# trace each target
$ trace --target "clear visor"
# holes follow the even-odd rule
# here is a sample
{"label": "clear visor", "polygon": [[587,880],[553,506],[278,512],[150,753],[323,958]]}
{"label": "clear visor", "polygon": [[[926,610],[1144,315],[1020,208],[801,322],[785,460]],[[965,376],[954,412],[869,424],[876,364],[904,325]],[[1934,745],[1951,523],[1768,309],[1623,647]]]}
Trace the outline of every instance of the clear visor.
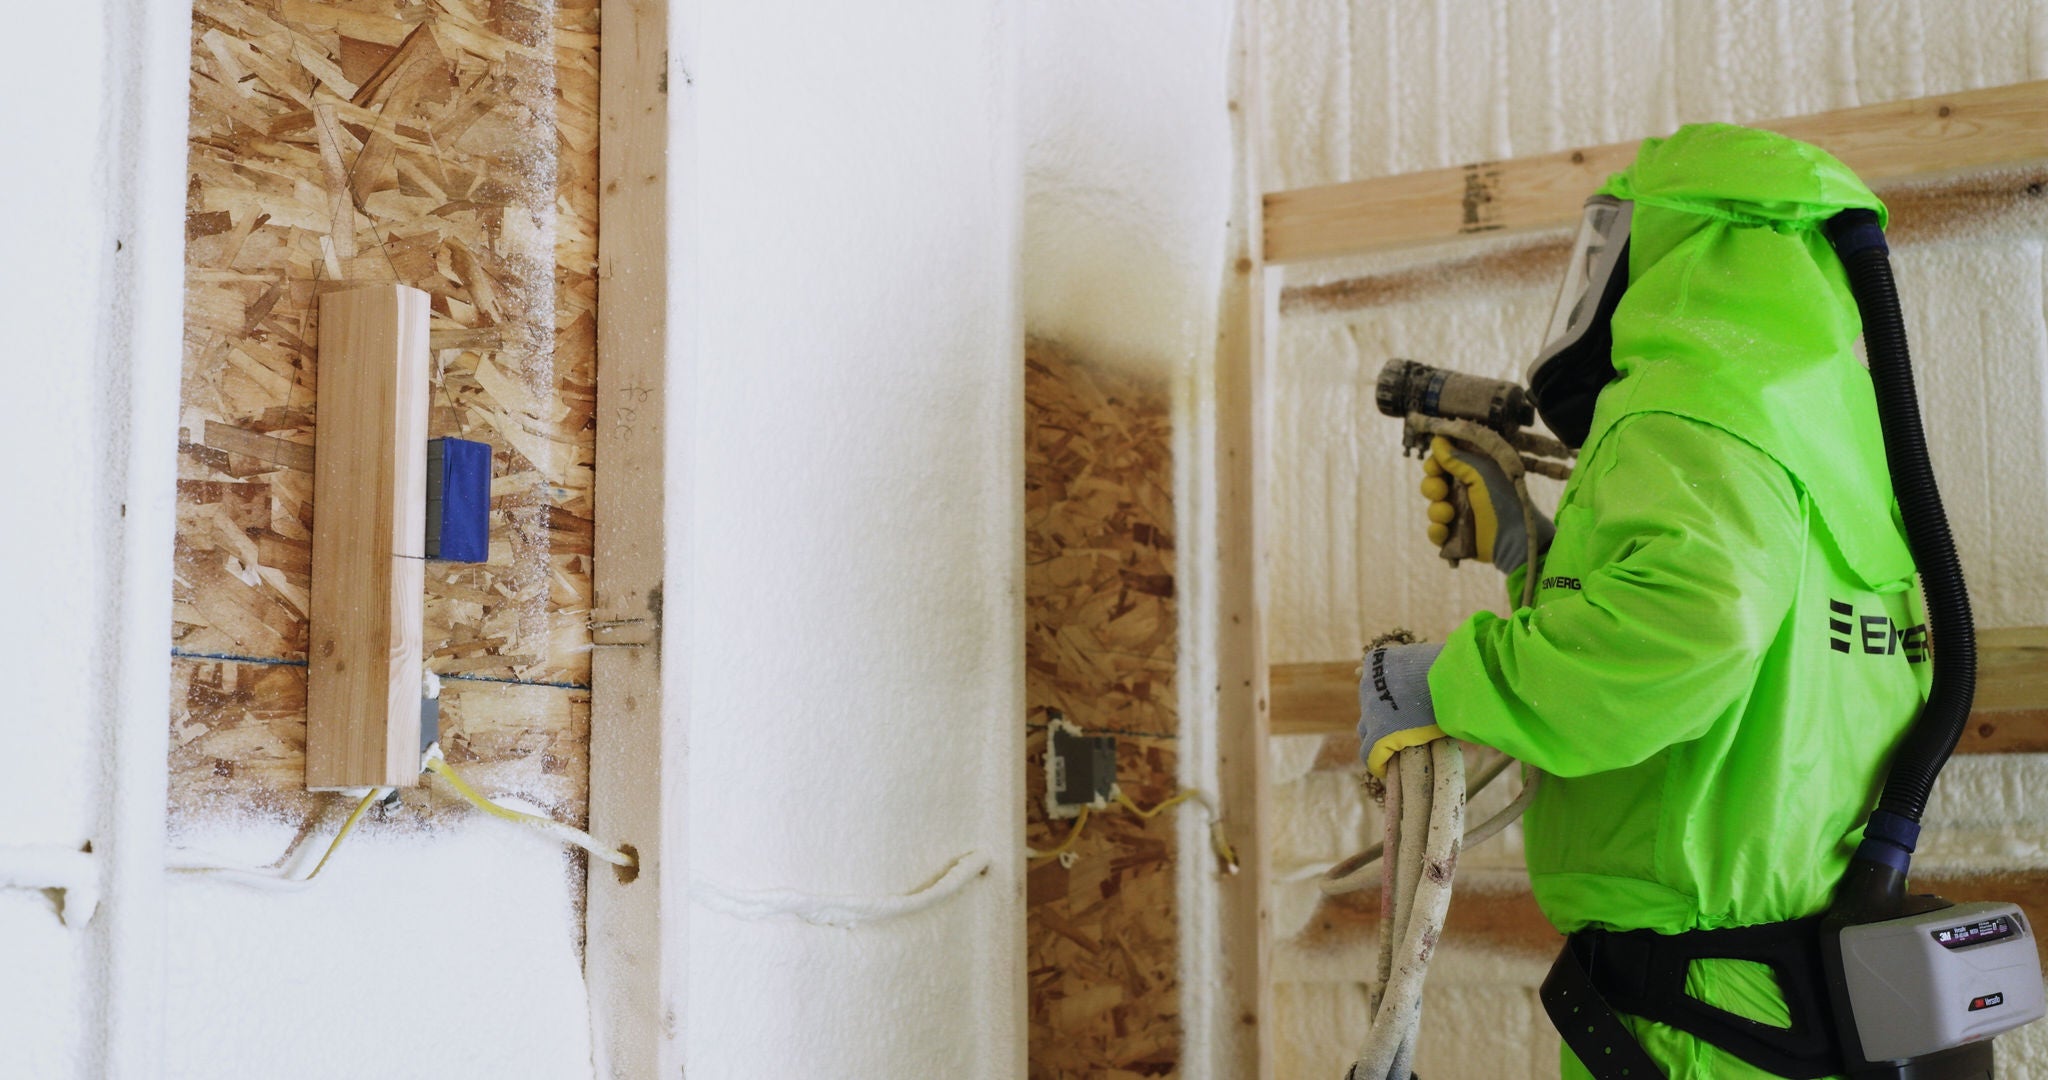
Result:
{"label": "clear visor", "polygon": [[1582,322],[1594,318],[1614,260],[1610,252],[1628,240],[1629,209],[1617,198],[1601,195],[1587,200],[1563,284],[1545,332],[1543,353],[1547,354],[1561,341],[1576,334]]}

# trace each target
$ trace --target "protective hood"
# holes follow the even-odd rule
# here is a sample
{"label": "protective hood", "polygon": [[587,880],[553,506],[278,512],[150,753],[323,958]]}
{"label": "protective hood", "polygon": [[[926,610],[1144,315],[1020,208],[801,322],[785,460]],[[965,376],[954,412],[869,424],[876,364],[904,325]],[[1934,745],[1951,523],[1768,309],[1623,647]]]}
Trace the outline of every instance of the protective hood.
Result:
{"label": "protective hood", "polygon": [[1635,203],[1629,251],[1629,285],[1612,318],[1614,381],[1601,393],[1585,447],[1587,455],[1624,416],[1649,412],[1671,413],[1723,429],[1771,456],[1810,495],[1839,553],[1867,586],[1880,591],[1904,587],[1915,571],[1894,500],[1870,376],[1854,350],[1862,326],[1844,271],[1820,226],[1837,212],[1857,206],[1885,216],[1884,206],[1848,168],[1821,149],[1780,135],[1728,125],[1688,125],[1667,139],[1645,139],[1634,166],[1611,177],[1602,192]]}

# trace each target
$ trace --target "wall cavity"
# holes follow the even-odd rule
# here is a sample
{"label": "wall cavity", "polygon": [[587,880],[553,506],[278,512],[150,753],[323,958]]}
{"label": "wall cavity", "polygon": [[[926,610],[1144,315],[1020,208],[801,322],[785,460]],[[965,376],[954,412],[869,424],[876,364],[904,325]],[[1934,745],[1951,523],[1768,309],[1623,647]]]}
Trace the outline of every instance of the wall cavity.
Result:
{"label": "wall cavity", "polygon": [[[1026,351],[1026,477],[1027,839],[1035,850],[1060,846],[1075,822],[1048,820],[1044,806],[1047,723],[1053,712],[1089,733],[1117,738],[1117,783],[1139,806],[1156,806],[1178,792],[1177,637],[1171,404],[1164,385],[1094,370],[1036,341]],[[1177,1070],[1181,1055],[1179,942],[1174,866],[1178,845],[1171,818],[1144,820],[1113,803],[1092,815],[1072,851],[1072,867],[1054,859],[1034,862],[1027,884],[1032,1076],[1051,1078],[1127,1073],[1161,1075]]]}
{"label": "wall cavity", "polygon": [[[691,94],[687,121],[672,107],[674,250],[689,250],[697,272],[676,292],[670,410],[672,546],[664,632],[682,693],[666,706],[689,725],[688,846],[696,904],[689,925],[687,1061],[693,1076],[1015,1076],[1024,1073],[1022,335],[1016,272],[1022,195],[1015,96],[1019,37],[1011,5],[988,0],[845,6],[747,1],[695,5],[672,50],[669,92]],[[897,918],[825,926],[801,918],[818,897],[883,897],[927,888],[960,859],[979,857],[989,866],[940,903]],[[747,906],[701,902],[706,893],[766,898]]]}
{"label": "wall cavity", "polygon": [[[1178,577],[1201,501],[1177,496],[1198,486],[1199,419],[1211,406],[1232,183],[1230,60],[1237,5],[1220,0],[1093,3],[1060,0],[1019,7],[1024,38],[1020,89],[1025,177],[1023,274],[1026,326],[1034,342],[1028,363],[1027,506],[1031,805],[1037,808],[1044,709],[1058,707],[1086,728],[1119,730],[1122,785],[1143,805],[1191,785],[1216,793],[1214,687],[1202,685],[1202,610],[1184,618]],[[1217,866],[1201,809],[1189,805],[1147,824],[1116,808],[1091,820],[1073,869],[1044,865],[1030,874],[1031,1075],[1233,1075],[1241,1009],[1223,977]],[[1065,834],[1033,808],[1030,843],[1043,848]]]}
{"label": "wall cavity", "polygon": [[[596,276],[597,1],[384,3],[338,5],[198,0],[192,17],[185,358],[180,428],[170,767],[172,827],[178,846],[245,863],[266,864],[292,844],[325,846],[346,800],[303,792],[306,621],[312,506],[311,444],[317,422],[317,297],[329,290],[393,281],[432,295],[430,435],[472,438],[493,446],[490,555],[484,564],[428,564],[425,645],[429,668],[444,677],[441,746],[476,785],[580,826],[586,818]],[[406,791],[397,807],[373,811],[311,889],[282,895],[185,875],[171,893],[170,1018],[166,1075],[306,1075],[334,1071],[591,1075],[589,1024],[579,956],[584,857],[474,813],[435,781]]]}

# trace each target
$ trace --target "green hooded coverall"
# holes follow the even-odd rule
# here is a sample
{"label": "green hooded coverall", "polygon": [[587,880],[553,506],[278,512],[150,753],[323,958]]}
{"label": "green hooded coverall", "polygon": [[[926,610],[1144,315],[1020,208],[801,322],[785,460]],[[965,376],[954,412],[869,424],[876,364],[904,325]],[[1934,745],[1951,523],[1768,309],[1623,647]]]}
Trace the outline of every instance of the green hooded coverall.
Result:
{"label": "green hooded coverall", "polygon": [[[1534,605],[1504,618],[1482,611],[1458,628],[1428,674],[1439,725],[1449,735],[1498,748],[1549,774],[1525,817],[1526,860],[1536,901],[1556,928],[1679,931],[1754,925],[1810,915],[1829,905],[1898,741],[1923,702],[1930,678],[1925,620],[1886,465],[1871,380],[1854,350],[1861,323],[1841,266],[1819,226],[1841,209],[1883,207],[1853,173],[1826,152],[1777,134],[1706,124],[1644,142],[1636,163],[1602,190],[1635,203],[1626,291],[1612,320],[1615,379],[1602,391],[1580,461],[1564,491]],[[1699,961],[1688,974],[1688,991],[1708,1004],[1783,1025],[1787,1011],[1767,968],[1738,961]],[[1771,1075],[1667,1026],[1625,1018],[1673,1080]],[[1588,1075],[1567,1047],[1564,1076]],[[1509,580],[1509,596],[1521,596],[1521,570]]]}

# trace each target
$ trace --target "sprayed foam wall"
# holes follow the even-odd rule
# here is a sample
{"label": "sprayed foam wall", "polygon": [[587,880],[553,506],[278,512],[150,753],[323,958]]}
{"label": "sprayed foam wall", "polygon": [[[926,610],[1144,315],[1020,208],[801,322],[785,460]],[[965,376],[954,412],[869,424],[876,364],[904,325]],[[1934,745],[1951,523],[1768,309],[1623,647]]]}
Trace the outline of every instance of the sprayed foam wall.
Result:
{"label": "sprayed foam wall", "polygon": [[[29,66],[0,78],[19,98],[33,91],[39,61],[46,79],[74,71],[73,94],[60,95],[45,108],[9,110],[0,130],[8,145],[64,144],[77,152],[53,157],[38,174],[16,173],[0,184],[9,205],[41,208],[27,226],[44,228],[43,243],[23,238],[47,257],[7,260],[0,268],[0,309],[21,332],[11,347],[19,365],[35,357],[53,361],[34,398],[12,394],[0,408],[0,444],[10,461],[94,459],[93,427],[102,421],[92,365],[94,309],[104,253],[113,244],[100,214],[102,195],[93,140],[71,134],[92,131],[103,106],[99,76],[105,42],[99,35],[65,31],[56,15],[29,15],[48,24]],[[81,693],[92,681],[79,675],[94,654],[99,621],[80,608],[80,591],[98,578],[92,555],[104,538],[92,475],[83,468],[21,469],[11,498],[19,506],[35,506],[36,529],[8,528],[0,547],[10,568],[7,631],[0,632],[13,722],[0,726],[0,848],[50,845],[75,850],[94,834],[94,734]],[[0,889],[0,939],[19,960],[0,965],[0,1040],[39,1076],[81,1076],[77,1013],[90,999],[90,960],[86,938],[57,920],[53,898],[38,892]]]}
{"label": "sprayed foam wall", "polygon": [[687,640],[679,713],[689,721],[688,847],[697,888],[868,896],[918,891],[970,851],[992,860],[987,871],[929,910],[848,928],[809,924],[787,914],[696,907],[690,916],[687,1049],[693,1077],[901,1076],[1010,1077],[1024,1071],[1023,881],[1022,328],[1018,307],[1016,29],[1004,3],[921,3],[838,6],[742,2],[696,5],[678,41],[692,118],[670,129],[692,196],[671,201],[700,271],[678,300],[687,324],[668,436],[687,470],[670,473],[688,561],[670,575],[668,640]]}
{"label": "sprayed foam wall", "polygon": [[[1682,122],[1761,120],[2048,76],[2048,14],[2038,5],[1922,1],[1639,4],[1585,0],[1328,4],[1307,0],[1263,0],[1261,22],[1267,190],[1365,178],[1665,133]],[[1371,384],[1385,358],[1401,355],[1495,377],[1516,377],[1537,339],[1556,286],[1539,247],[1490,259],[1488,276],[1446,266],[1491,248],[1480,240],[1436,252],[1291,271],[1291,286],[1400,271],[1420,286],[1365,304],[1302,291],[1284,317],[1273,393],[1275,470],[1272,650],[1275,663],[1344,658],[1394,623],[1438,640],[1474,609],[1502,605],[1497,576],[1482,567],[1448,570],[1425,545],[1415,465],[1398,457],[1397,426],[1372,409]],[[1895,255],[1936,461],[1982,626],[2048,624],[2048,552],[2035,539],[2048,530],[2048,325],[2043,325],[2045,215],[2006,206],[1973,227],[1902,246]],[[1436,1078],[1555,1076],[1555,1043],[1532,991],[1544,965],[1503,946],[1452,950],[1433,973],[1418,1073]],[[1338,1075],[1362,1038],[1370,938],[1331,945],[1309,883],[1282,883],[1276,891],[1281,1076]],[[2029,755],[1958,759],[1938,789],[1920,869],[1955,874],[2048,868],[2036,837],[2048,822],[2048,763]],[[1275,754],[1276,865],[1282,870],[1337,858],[1380,827],[1349,776],[1312,771],[1313,747],[1279,746]],[[1461,863],[1461,883],[1513,882],[1520,861],[1516,828]],[[2000,1042],[2002,1076],[2048,1075],[2048,1037],[2033,1030]]]}
{"label": "sprayed foam wall", "polygon": [[1225,79],[1234,8],[1222,0],[1156,0],[1109,4],[1065,1],[1022,5],[1025,36],[1021,93],[1025,146],[1024,282],[1027,326],[1033,336],[1058,343],[1086,361],[1161,380],[1184,375],[1212,349],[1232,168]]}
{"label": "sprayed foam wall", "polygon": [[[0,118],[0,142],[33,163],[0,177],[0,203],[11,210],[9,257],[0,268],[0,316],[10,328],[5,356],[16,389],[0,400],[0,449],[11,464],[9,525],[1,540],[9,601],[0,631],[0,677],[9,688],[0,733],[0,880],[28,887],[0,891],[0,1073],[61,1079],[153,1075],[161,989],[150,977],[162,948],[163,702],[169,676],[161,629],[170,621],[171,456],[176,397],[185,14],[178,5],[104,0],[17,13],[16,30],[35,44],[0,74],[8,100],[29,103]],[[88,844],[101,902],[87,921],[78,894],[38,890],[24,866],[45,854],[77,855]]]}

